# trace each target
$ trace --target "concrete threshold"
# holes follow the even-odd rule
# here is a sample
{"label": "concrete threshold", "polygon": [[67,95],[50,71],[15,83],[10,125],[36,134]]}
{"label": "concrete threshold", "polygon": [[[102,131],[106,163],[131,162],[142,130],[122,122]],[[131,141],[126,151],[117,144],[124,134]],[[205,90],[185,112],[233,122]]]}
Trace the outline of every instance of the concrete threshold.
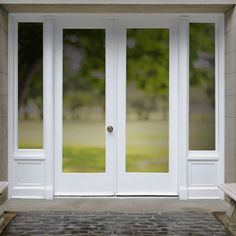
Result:
{"label": "concrete threshold", "polygon": [[6,201],[0,206],[0,210],[7,211],[70,211],[93,212],[151,212],[187,212],[191,211],[204,212],[213,212],[226,211],[228,205],[225,201],[221,200],[180,200],[176,198],[144,197],[76,197],[66,198],[54,198],[53,200],[35,199],[11,199]]}

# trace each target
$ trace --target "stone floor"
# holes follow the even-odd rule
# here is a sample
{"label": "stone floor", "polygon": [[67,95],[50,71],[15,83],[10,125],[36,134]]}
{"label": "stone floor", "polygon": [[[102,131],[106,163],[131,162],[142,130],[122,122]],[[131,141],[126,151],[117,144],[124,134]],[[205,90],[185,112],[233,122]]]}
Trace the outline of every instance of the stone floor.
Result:
{"label": "stone floor", "polygon": [[17,212],[16,218],[10,223],[3,233],[3,235],[12,235],[16,236],[27,235],[31,236],[36,235],[44,236],[45,235],[87,235],[93,236],[102,235],[138,235],[142,236],[149,235],[178,235],[182,236],[187,235],[229,235],[223,225],[218,221],[209,213],[184,212],[180,213],[164,213],[160,214],[156,213],[104,213],[100,212],[93,213],[71,212]]}
{"label": "stone floor", "polygon": [[3,234],[15,236],[28,235],[84,235],[119,235],[123,236],[128,235],[189,235],[229,235],[221,223],[212,216],[210,212],[225,212],[228,206],[226,202],[221,200],[191,200],[181,201],[177,198],[143,197],[82,197],[78,198],[54,198],[53,200],[11,199],[5,202],[0,206],[0,210],[9,211],[16,211],[17,215]]}
{"label": "stone floor", "polygon": [[16,217],[8,226],[3,233],[3,235],[21,236],[22,235],[38,235],[42,236],[51,235],[62,235],[99,236],[122,235],[120,236],[131,235],[141,236],[150,235],[177,235],[181,236],[190,235],[204,235],[208,236],[212,235],[230,235],[223,226],[211,213],[203,212],[184,212],[172,213],[168,212],[162,213],[132,213],[110,212],[93,212],[93,213],[73,211],[74,212],[61,212],[57,211],[51,212],[43,211],[33,212],[27,211],[29,212],[18,212]]}

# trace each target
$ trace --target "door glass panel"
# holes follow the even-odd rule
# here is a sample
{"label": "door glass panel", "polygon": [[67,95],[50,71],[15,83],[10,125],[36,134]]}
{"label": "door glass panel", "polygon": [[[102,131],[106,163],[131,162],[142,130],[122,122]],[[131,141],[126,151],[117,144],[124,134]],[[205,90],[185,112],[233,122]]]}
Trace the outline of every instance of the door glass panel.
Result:
{"label": "door glass panel", "polygon": [[189,98],[189,150],[215,150],[215,27],[213,23],[190,23],[190,75]]}
{"label": "door glass panel", "polygon": [[169,104],[168,100],[169,94],[169,29],[127,29],[127,106],[126,115],[127,119],[126,132],[126,172],[168,172],[169,167],[168,162],[168,116]]}
{"label": "door glass panel", "polygon": [[30,149],[34,149],[43,148],[43,23],[19,23],[18,26],[18,148]]}
{"label": "door glass panel", "polygon": [[64,29],[63,32],[63,172],[70,173],[86,173],[105,172],[105,29]]}

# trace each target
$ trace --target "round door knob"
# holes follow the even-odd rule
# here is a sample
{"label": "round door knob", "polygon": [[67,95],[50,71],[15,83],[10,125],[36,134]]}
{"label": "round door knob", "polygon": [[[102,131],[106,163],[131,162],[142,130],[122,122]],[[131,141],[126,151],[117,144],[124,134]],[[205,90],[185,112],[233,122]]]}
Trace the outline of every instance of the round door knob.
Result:
{"label": "round door knob", "polygon": [[111,133],[113,132],[113,127],[112,126],[108,126],[107,129],[108,132]]}

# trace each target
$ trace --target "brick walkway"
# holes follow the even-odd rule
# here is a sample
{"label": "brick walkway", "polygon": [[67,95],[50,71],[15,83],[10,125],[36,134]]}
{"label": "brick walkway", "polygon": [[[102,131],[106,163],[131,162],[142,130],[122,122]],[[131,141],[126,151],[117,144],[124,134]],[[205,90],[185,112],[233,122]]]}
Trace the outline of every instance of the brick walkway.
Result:
{"label": "brick walkway", "polygon": [[180,213],[110,213],[92,213],[70,212],[18,212],[16,218],[8,226],[3,233],[3,235],[11,235],[15,236],[28,235],[38,235],[42,236],[47,235],[78,235],[83,236],[114,235],[138,235],[142,236],[149,235],[178,235],[182,236],[187,235],[204,235],[208,236],[213,235],[229,235],[222,224],[209,213],[184,212]]}

